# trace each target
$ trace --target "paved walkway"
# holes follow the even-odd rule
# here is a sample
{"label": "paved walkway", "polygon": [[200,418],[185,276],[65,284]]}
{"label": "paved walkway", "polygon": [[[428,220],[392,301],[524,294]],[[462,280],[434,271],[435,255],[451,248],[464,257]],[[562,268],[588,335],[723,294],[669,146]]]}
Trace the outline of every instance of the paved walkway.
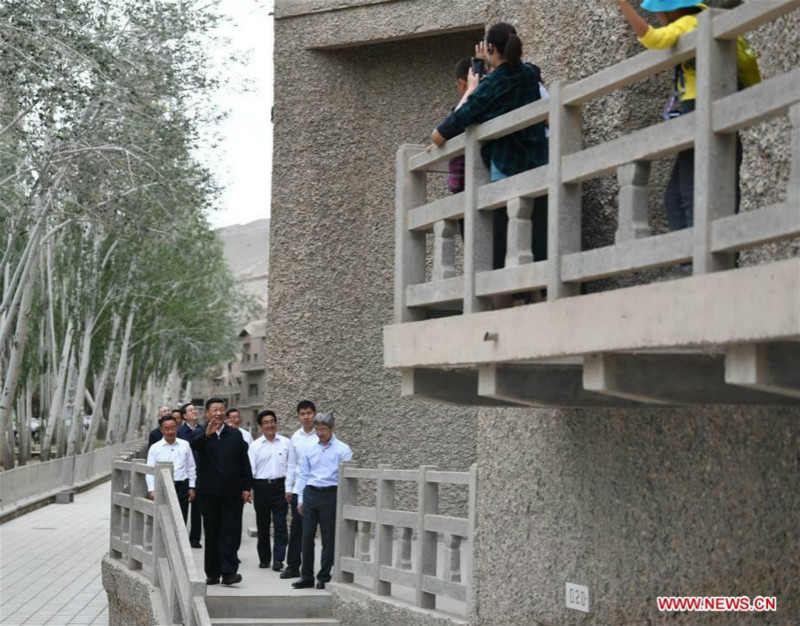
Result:
{"label": "paved walkway", "polygon": [[76,494],[74,503],[61,505],[52,504],[17,518],[0,526],[0,624],[11,626],[26,625],[108,625],[107,598],[101,582],[100,561],[108,550],[108,531],[110,512],[110,487],[107,481],[90,490]]}

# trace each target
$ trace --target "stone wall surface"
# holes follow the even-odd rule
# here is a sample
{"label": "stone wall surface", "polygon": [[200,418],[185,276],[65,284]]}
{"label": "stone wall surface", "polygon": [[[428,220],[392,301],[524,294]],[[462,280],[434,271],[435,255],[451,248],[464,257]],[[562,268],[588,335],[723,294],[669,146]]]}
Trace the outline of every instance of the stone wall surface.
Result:
{"label": "stone wall surface", "polygon": [[[460,58],[470,53],[481,32],[475,31],[327,51],[309,50],[343,22],[367,36],[372,28],[364,7],[276,20],[275,142],[272,208],[268,341],[267,402],[280,414],[282,432],[289,434],[296,426],[295,409],[298,399],[311,398],[321,410],[335,411],[341,439],[353,447],[356,462],[366,467],[386,462],[400,468],[432,463],[449,470],[466,470],[475,460],[476,410],[400,398],[400,374],[382,367],[382,327],[391,321],[393,292],[395,156],[400,143],[425,142],[435,124],[444,118],[458,100],[452,69]],[[471,4],[453,2],[450,14],[442,16],[442,25],[470,24],[474,18]],[[412,16],[419,1],[376,5],[379,10],[392,5]],[[455,495],[450,501],[465,501]]]}
{"label": "stone wall surface", "polygon": [[[381,327],[391,319],[393,247],[394,154],[401,143],[425,143],[432,127],[456,100],[450,67],[470,50],[475,34],[460,33],[326,51],[310,49],[337,38],[335,31],[349,17],[369,15],[369,11],[414,11],[420,2],[388,2],[311,15],[301,15],[276,21],[276,101],[267,397],[291,431],[296,400],[308,396],[340,418],[340,437],[352,445],[359,464],[387,463],[408,468],[428,462],[447,469],[465,469],[479,455],[479,530],[476,564],[478,623],[490,625],[569,624],[795,624],[800,623],[800,491],[800,412],[780,409],[699,408],[614,411],[472,410],[400,398],[400,374],[383,370]],[[525,56],[541,66],[546,81],[579,79],[635,54],[641,49],[612,1],[491,0],[485,20],[516,23],[525,44]],[[743,211],[782,200],[789,174],[788,123],[781,119],[744,132]],[[586,106],[586,144],[593,145],[658,121],[672,73],[666,72]],[[777,595],[778,612],[762,614],[707,613],[659,614],[654,599],[661,595]],[[796,13],[752,34],[765,78],[800,65],[800,16]],[[585,184],[584,248],[611,243],[616,225],[616,181],[606,177]],[[671,159],[656,165],[650,199],[652,227],[663,232],[662,191]],[[564,609],[564,582],[589,585],[593,611],[588,615]],[[798,254],[797,242],[765,247],[742,256],[745,264]],[[347,24],[347,38],[371,38],[370,21],[361,17],[358,25]],[[450,29],[454,20],[448,13],[440,27]]]}

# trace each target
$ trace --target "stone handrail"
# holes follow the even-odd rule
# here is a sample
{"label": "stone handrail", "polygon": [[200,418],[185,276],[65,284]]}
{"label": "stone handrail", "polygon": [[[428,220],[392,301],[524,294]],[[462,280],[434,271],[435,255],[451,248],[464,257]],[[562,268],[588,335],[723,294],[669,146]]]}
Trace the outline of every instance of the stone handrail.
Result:
{"label": "stone handrail", "polygon": [[[432,466],[421,466],[417,469],[398,470],[382,464],[376,469],[360,468],[351,463],[342,463],[339,468],[335,556],[335,581],[343,585],[354,584],[356,576],[370,578],[372,592],[381,596],[391,595],[393,583],[413,590],[415,606],[435,610],[438,598],[445,597],[464,604],[464,614],[474,614],[474,591],[472,583],[472,567],[461,568],[461,544],[467,542],[474,555],[476,531],[477,466],[473,465],[468,472],[443,472]],[[468,518],[439,515],[439,488],[441,484],[462,485],[468,487]],[[418,486],[418,503],[416,511],[395,510],[395,486],[397,482],[415,482]],[[360,478],[376,482],[374,507],[357,506]],[[446,537],[443,575],[439,577],[437,541],[440,533]],[[374,549],[370,548],[371,535],[374,535]],[[394,529],[400,530],[396,543]],[[411,540],[416,534],[416,544]]]}
{"label": "stone handrail", "polygon": [[[699,28],[668,50],[647,51],[579,81],[554,83],[548,99],[538,101],[476,126],[428,153],[419,145],[402,145],[397,155],[395,284],[395,323],[425,320],[428,307],[461,308],[468,314],[492,309],[492,296],[547,289],[548,301],[580,295],[580,283],[654,268],[692,262],[694,275],[735,268],[735,252],[767,243],[800,236],[800,67],[737,92],[736,37],[799,8],[800,0],[760,0],[728,11],[708,10],[699,16]],[[583,148],[583,104],[638,81],[695,56],[697,60],[697,111],[588,148]],[[792,168],[785,202],[738,214],[734,213],[735,132],[789,112],[791,123]],[[652,236],[648,223],[647,191],[651,162],[692,147],[696,150],[694,228]],[[481,142],[497,138],[542,121],[550,121],[550,164],[492,183],[480,155]],[[582,182],[616,171],[619,183],[618,227],[614,245],[581,251]],[[465,191],[427,203],[427,173],[447,171],[448,159],[465,154]],[[529,248],[533,199],[548,196],[548,260],[533,259]],[[507,254],[504,268],[492,270],[492,214],[493,210],[508,210]],[[454,240],[457,220],[464,218],[464,275],[456,271]],[[431,280],[426,280],[426,234],[433,232]]]}
{"label": "stone handrail", "polygon": [[30,504],[55,496],[58,492],[74,487],[82,487],[110,475],[113,459],[142,445],[138,442],[119,444],[98,449],[85,454],[63,457],[44,462],[30,464],[0,473],[0,518],[10,515]]}
{"label": "stone handrail", "polygon": [[[205,601],[206,581],[197,572],[190,548],[188,536],[172,478],[172,464],[158,464],[156,468],[148,466],[140,459],[114,461],[112,475],[111,527],[109,556],[126,564],[129,570],[140,570],[159,590],[163,608],[173,623],[188,626],[210,626],[211,622]],[[146,482],[146,475],[154,476],[154,500],[149,500]]]}

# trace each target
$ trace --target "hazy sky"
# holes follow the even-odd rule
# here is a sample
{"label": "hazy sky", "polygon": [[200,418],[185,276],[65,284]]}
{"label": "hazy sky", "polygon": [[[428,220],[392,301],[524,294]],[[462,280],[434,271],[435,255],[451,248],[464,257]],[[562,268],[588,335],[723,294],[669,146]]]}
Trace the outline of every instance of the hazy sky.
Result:
{"label": "hazy sky", "polygon": [[[249,88],[248,92],[219,94],[219,103],[222,108],[230,110],[229,117],[219,130],[223,140],[221,146],[200,156],[217,175],[218,180],[225,189],[220,203],[221,209],[210,217],[214,227],[242,224],[270,216],[270,204],[272,149],[271,120],[273,69],[272,53],[273,45],[273,0],[221,0],[221,10],[231,18],[231,23],[224,27],[222,34],[230,39],[233,51],[249,54],[249,63],[237,72]],[[220,51],[219,58],[223,57],[226,51]]]}

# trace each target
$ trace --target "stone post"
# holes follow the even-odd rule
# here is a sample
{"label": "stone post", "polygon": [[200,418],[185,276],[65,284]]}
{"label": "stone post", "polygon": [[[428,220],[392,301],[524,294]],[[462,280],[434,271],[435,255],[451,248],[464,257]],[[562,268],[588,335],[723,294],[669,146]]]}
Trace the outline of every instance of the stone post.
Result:
{"label": "stone post", "polygon": [[406,286],[425,282],[425,266],[426,254],[425,233],[410,231],[407,227],[407,215],[410,210],[426,203],[427,195],[427,182],[425,172],[415,172],[410,170],[410,158],[425,150],[424,146],[407,144],[400,147],[396,159],[396,178],[397,184],[395,214],[395,280],[394,323],[401,323],[422,320],[425,316],[424,310],[409,308],[406,304]]}
{"label": "stone post", "polygon": [[423,590],[424,576],[436,576],[437,554],[437,533],[425,530],[425,518],[427,514],[436,514],[438,510],[438,484],[428,482],[427,477],[428,472],[437,470],[436,466],[420,466],[419,472],[418,495],[418,511],[416,557],[417,578],[416,591],[416,605],[421,608],[436,609],[436,596]]}
{"label": "stone post", "polygon": [[651,166],[650,161],[638,161],[621,166],[616,170],[620,187],[618,207],[618,225],[615,237],[616,244],[636,239],[650,237],[651,231],[648,220],[648,184],[650,176]]}

